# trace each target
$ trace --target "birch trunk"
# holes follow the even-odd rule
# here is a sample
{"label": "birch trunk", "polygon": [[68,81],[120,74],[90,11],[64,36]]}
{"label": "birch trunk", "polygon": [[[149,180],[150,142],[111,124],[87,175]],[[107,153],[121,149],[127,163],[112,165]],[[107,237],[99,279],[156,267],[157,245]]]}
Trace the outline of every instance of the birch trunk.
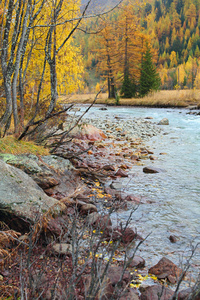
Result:
{"label": "birch trunk", "polygon": [[6,21],[4,29],[4,34],[2,34],[3,38],[1,56],[1,64],[3,76],[4,84],[6,99],[6,108],[4,113],[1,119],[0,120],[0,134],[1,136],[1,131],[3,128],[3,136],[5,133],[7,128],[6,124],[7,125],[11,117],[12,111],[12,99],[11,86],[12,66],[12,61],[10,61],[10,64],[7,64],[8,52],[8,46],[9,34],[11,26],[11,23],[13,11],[13,7],[14,1],[10,0],[8,4],[8,9],[6,13]]}
{"label": "birch trunk", "polygon": [[18,47],[16,55],[15,66],[13,78],[12,83],[12,107],[13,111],[14,123],[15,132],[19,131],[18,130],[18,123],[19,121],[17,103],[17,80],[19,72],[20,62],[21,57],[22,53],[22,49],[25,39],[27,28],[27,24],[29,16],[31,4],[31,0],[29,0],[27,4],[26,10],[22,27],[22,31],[21,36]]}

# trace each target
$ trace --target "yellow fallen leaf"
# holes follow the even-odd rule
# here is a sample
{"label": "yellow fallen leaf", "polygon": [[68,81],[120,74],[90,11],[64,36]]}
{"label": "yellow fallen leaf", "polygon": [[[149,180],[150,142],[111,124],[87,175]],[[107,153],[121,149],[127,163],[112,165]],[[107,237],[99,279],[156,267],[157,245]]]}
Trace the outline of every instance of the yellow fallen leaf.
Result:
{"label": "yellow fallen leaf", "polygon": [[101,194],[97,194],[97,197],[100,198],[104,198],[105,196]]}

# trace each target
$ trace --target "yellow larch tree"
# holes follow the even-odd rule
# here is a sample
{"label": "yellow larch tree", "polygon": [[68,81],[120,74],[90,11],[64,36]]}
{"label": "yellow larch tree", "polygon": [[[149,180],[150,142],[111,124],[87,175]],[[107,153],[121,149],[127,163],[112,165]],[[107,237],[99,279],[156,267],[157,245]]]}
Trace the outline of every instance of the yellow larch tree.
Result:
{"label": "yellow larch tree", "polygon": [[119,69],[123,75],[124,78],[126,74],[138,82],[140,75],[140,66],[142,58],[143,52],[144,54],[146,42],[148,38],[143,32],[142,34],[142,29],[140,25],[140,19],[137,13],[137,5],[132,5],[130,2],[128,5],[124,5],[119,15],[119,18],[117,23],[118,27],[119,50],[120,55],[121,59],[119,61]]}
{"label": "yellow larch tree", "polygon": [[[38,83],[40,82],[42,74],[44,71],[43,88],[41,89],[40,98],[45,99],[50,98],[51,92],[51,85],[55,83],[57,95],[55,95],[57,101],[57,96],[61,94],[68,94],[78,89],[82,86],[82,81],[83,65],[80,47],[77,46],[71,38],[64,44],[65,39],[69,36],[75,26],[75,22],[73,19],[77,18],[79,14],[80,1],[74,1],[74,0],[58,2],[49,0],[45,4],[45,10],[42,17],[42,21],[32,32],[32,39],[34,39],[36,44],[32,52],[31,60],[27,72],[29,80],[28,81],[28,86],[27,93],[36,96],[38,89]],[[54,67],[56,72],[56,78],[51,78],[51,70],[50,68],[51,64],[47,64],[49,58],[50,63],[54,58],[56,59]],[[54,10],[59,8],[60,3],[61,8],[54,24],[53,25]],[[54,30],[50,31],[53,26],[54,25]],[[31,49],[31,43],[29,43],[29,48]],[[45,62],[45,68],[43,67]]]}
{"label": "yellow larch tree", "polygon": [[118,43],[116,27],[116,23],[109,17],[106,18],[101,20],[100,26],[101,30],[96,39],[97,45],[101,47],[99,47],[94,50],[98,52],[97,53],[98,67],[100,75],[107,79],[108,93],[108,98],[115,98],[115,86],[116,82],[115,81],[117,76],[118,70],[118,66],[119,62],[118,61],[119,57],[118,48]]}

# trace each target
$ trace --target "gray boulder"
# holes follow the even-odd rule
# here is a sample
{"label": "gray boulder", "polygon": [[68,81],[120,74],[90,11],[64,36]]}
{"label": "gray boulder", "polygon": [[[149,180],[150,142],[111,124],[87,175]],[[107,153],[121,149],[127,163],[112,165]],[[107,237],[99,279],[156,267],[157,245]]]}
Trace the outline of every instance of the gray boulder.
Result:
{"label": "gray boulder", "polygon": [[73,193],[80,181],[78,176],[73,166],[69,160],[64,158],[52,155],[46,156],[38,156],[31,154],[23,154],[19,155],[7,154],[0,154],[0,159],[1,159],[8,164],[20,169],[26,173],[45,191],[48,196],[52,196],[58,200],[66,196],[70,193]]}
{"label": "gray boulder", "polygon": [[26,173],[31,175],[36,174],[44,173],[44,172],[49,175],[52,175],[52,171],[55,170],[61,172],[65,172],[65,170],[70,170],[74,169],[70,161],[61,157],[56,156],[52,155],[38,157],[38,156],[31,154],[26,155],[26,154],[17,155],[9,154],[0,154],[0,159],[1,159],[5,162],[22,170]]}
{"label": "gray boulder", "polygon": [[[61,203],[55,199],[50,197],[46,195],[40,187],[36,184],[32,178],[21,170],[7,164],[2,160],[0,158],[0,216],[2,220],[6,221],[11,222],[11,218],[15,219],[16,216],[18,220],[23,220],[30,224],[34,223],[36,219],[44,213],[51,209],[51,214],[58,214],[65,209],[65,205]],[[7,218],[7,220],[4,219]]]}

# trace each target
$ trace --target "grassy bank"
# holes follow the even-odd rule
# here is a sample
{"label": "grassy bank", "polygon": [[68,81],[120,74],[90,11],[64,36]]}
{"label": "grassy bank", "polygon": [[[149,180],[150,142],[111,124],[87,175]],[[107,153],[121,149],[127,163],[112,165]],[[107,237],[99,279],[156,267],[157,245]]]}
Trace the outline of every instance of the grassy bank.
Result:
{"label": "grassy bank", "polygon": [[19,141],[13,136],[7,136],[5,137],[0,139],[0,155],[1,153],[18,154],[27,154],[44,155],[48,155],[49,153],[48,149],[45,149],[44,147],[36,145],[34,142],[30,141]]}
{"label": "grassy bank", "polygon": [[[120,105],[131,106],[139,106],[160,107],[185,107],[189,106],[196,105],[200,108],[200,90],[164,90],[162,91],[155,92],[143,98],[120,99]],[[88,103],[92,103],[95,97],[95,94],[76,94],[69,96],[61,96],[59,100],[62,103],[82,103],[80,104]],[[108,99],[108,93],[100,94],[96,102],[96,103],[101,104],[106,104],[115,105],[115,99]]]}

